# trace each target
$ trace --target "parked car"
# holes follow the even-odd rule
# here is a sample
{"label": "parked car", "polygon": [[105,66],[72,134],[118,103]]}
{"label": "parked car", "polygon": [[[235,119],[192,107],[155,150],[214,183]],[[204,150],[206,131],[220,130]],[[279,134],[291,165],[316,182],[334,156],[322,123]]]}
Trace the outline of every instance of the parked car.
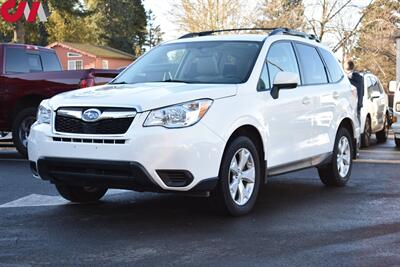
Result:
{"label": "parked car", "polygon": [[365,148],[370,146],[371,142],[371,138],[372,134],[375,134],[378,142],[383,143],[387,141],[389,131],[390,123],[389,99],[387,94],[383,88],[378,78],[374,75],[370,73],[363,73],[364,82],[364,86],[365,90],[363,102],[363,107],[361,111],[361,146]]}
{"label": "parked car", "polygon": [[120,72],[116,70],[100,70],[92,69],[88,70],[66,71],[62,71],[59,60],[54,50],[36,46],[15,44],[0,44],[0,131],[8,132],[12,132],[13,142],[20,153],[27,155],[27,138],[31,126],[35,120],[38,105],[44,99],[49,98],[59,93],[79,88],[82,88],[106,83],[114,78]]}
{"label": "parked car", "polygon": [[242,35],[212,36],[213,32],[193,33],[154,48],[107,85],[65,93],[42,102],[39,108],[38,120],[32,127],[29,139],[29,159],[34,176],[53,183],[63,197],[73,202],[99,201],[110,187],[142,191],[199,193],[212,196],[222,210],[233,215],[247,214],[254,206],[262,184],[271,176],[310,167],[317,167],[323,183],[329,186],[343,186],[349,181],[360,134],[356,110],[357,104],[356,93],[331,51],[316,40],[314,36],[286,29],[276,29],[267,35]]}
{"label": "parked car", "polygon": [[392,128],[394,133],[395,143],[398,148],[400,148],[400,83],[397,83],[397,89],[396,87],[392,87],[392,88],[396,88],[395,91],[394,102],[393,111],[394,111]]}

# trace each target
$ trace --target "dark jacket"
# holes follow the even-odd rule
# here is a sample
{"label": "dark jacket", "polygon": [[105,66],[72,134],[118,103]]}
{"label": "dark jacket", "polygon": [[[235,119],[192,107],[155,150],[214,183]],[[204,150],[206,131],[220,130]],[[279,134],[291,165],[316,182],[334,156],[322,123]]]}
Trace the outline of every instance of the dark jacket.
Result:
{"label": "dark jacket", "polygon": [[363,106],[364,90],[364,79],[362,75],[361,75],[357,72],[353,72],[351,77],[349,79],[352,85],[356,87],[357,88],[358,100],[358,111],[360,111]]}

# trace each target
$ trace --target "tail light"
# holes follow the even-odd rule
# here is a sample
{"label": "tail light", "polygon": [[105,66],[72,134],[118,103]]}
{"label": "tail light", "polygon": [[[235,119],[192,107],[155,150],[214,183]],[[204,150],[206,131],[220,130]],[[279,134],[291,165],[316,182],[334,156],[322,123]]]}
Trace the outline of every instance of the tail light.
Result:
{"label": "tail light", "polygon": [[88,78],[86,79],[82,79],[79,84],[80,89],[81,88],[85,88],[94,86],[95,84],[94,78]]}

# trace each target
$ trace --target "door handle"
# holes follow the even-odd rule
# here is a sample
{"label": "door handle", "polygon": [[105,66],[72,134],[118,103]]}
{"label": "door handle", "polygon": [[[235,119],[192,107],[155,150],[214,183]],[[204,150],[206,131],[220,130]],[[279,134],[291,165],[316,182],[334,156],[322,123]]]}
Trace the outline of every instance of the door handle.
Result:
{"label": "door handle", "polygon": [[340,95],[336,90],[334,93],[333,91],[333,95],[332,95],[334,99],[338,99]]}
{"label": "door handle", "polygon": [[304,97],[302,101],[303,104],[305,105],[309,105],[311,102],[311,98],[307,97]]}

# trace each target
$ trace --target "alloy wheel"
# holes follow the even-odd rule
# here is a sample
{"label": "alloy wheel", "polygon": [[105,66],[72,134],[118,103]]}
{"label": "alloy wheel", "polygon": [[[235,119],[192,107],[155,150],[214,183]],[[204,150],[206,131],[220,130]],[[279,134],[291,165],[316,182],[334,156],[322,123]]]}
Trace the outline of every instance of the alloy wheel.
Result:
{"label": "alloy wheel", "polygon": [[245,205],[250,199],[253,194],[254,190],[256,176],[256,172],[255,168],[254,159],[251,153],[248,149],[242,148],[236,152],[232,159],[230,166],[229,172],[229,188],[230,194],[232,198],[236,204],[241,206]]}
{"label": "alloy wheel", "polygon": [[346,136],[342,136],[338,143],[337,160],[337,166],[339,175],[343,178],[346,177],[349,172],[351,165],[351,148],[350,143],[347,137]]}

